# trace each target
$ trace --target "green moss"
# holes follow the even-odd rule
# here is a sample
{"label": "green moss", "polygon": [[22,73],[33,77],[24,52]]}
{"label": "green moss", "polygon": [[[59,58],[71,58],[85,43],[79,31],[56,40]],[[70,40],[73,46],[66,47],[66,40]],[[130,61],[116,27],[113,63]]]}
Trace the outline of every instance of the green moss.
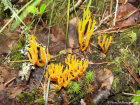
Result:
{"label": "green moss", "polygon": [[93,82],[93,80],[95,77],[95,75],[93,71],[88,71],[90,72],[86,72],[86,77],[85,75],[86,81],[87,85],[88,84],[92,82]]}
{"label": "green moss", "polygon": [[[131,99],[132,104],[133,102],[133,105],[140,105],[140,96],[132,96]],[[136,93],[138,95],[140,95],[140,90],[137,90]]]}
{"label": "green moss", "polygon": [[123,98],[122,94],[117,94],[115,97],[116,100],[118,101],[122,99],[123,99]]}
{"label": "green moss", "polygon": [[57,102],[55,103],[53,104],[55,105],[60,105],[62,104]]}
{"label": "green moss", "polygon": [[120,86],[120,79],[117,77],[116,77],[113,82],[112,84],[112,88],[114,92],[115,90],[115,93],[119,92],[120,89],[119,84]]}
{"label": "green moss", "polygon": [[74,93],[79,94],[81,89],[80,83],[76,82],[73,82],[71,81],[68,86],[67,94],[68,93],[69,94]]}
{"label": "green moss", "polygon": [[[24,48],[25,46],[25,39],[21,39],[20,37],[18,44],[16,46],[12,47],[11,46],[10,60],[11,61],[16,61],[23,60],[24,59],[19,50]],[[19,67],[23,64],[21,63],[12,63],[11,67],[12,67],[17,70],[19,70]]]}
{"label": "green moss", "polygon": [[39,105],[44,104],[44,99],[43,98],[39,98],[38,97],[37,102]]}
{"label": "green moss", "polygon": [[92,88],[87,88],[86,91],[87,94],[92,94]]}
{"label": "green moss", "polygon": [[25,95],[26,94],[23,93],[19,94],[19,98],[21,98],[21,99],[25,97]]}
{"label": "green moss", "polygon": [[77,94],[79,94],[81,89],[80,84],[76,82],[75,82],[72,88],[73,88],[73,92]]}
{"label": "green moss", "polygon": [[3,68],[4,64],[4,60],[0,60],[0,66],[2,66]]}
{"label": "green moss", "polygon": [[39,97],[39,93],[38,89],[34,89],[29,93],[24,93],[24,92],[20,94],[19,95],[17,98],[17,102],[25,104],[30,104],[32,101],[37,100],[38,105],[39,104],[43,104],[44,102],[44,100],[43,99]]}

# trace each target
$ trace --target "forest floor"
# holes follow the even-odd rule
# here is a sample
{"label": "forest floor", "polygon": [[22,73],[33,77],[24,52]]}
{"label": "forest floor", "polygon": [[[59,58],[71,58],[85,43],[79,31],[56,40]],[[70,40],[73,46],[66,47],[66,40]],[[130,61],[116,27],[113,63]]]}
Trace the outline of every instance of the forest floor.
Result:
{"label": "forest floor", "polygon": [[[106,0],[95,1],[89,0],[85,1],[79,0],[74,1],[74,4],[79,3],[75,10],[68,12],[67,7],[73,8],[73,4],[72,0],[69,2],[65,0],[56,0],[49,4],[49,0],[44,0],[36,6],[32,7],[30,13],[23,19],[23,23],[18,25],[14,31],[14,22],[19,20],[12,20],[12,16],[18,17],[9,9],[3,9],[7,7],[9,8],[11,7],[13,11],[19,10],[30,1],[25,0],[17,2],[13,0],[11,5],[7,3],[0,2],[1,9],[0,10],[1,15],[0,18],[0,105],[6,105],[10,104],[15,105],[30,105],[34,104],[41,105],[45,104],[52,105],[95,105],[93,104],[102,105],[110,105],[133,104],[140,105],[140,93],[139,89],[140,83],[139,78],[140,70],[140,50],[139,7],[140,2],[137,0],[124,2],[120,0],[117,10],[116,8],[117,2],[110,0]],[[84,36],[80,36],[78,31],[79,27],[79,20],[84,18],[83,10],[89,7],[89,8],[91,17],[91,23],[88,21],[83,32]],[[92,34],[89,41],[86,41],[88,37],[88,30],[94,21],[96,21],[94,28],[94,30],[90,31]],[[83,38],[83,47],[85,47],[87,42],[89,42],[89,44],[86,50],[82,51],[80,47],[79,37]],[[41,8],[42,4],[47,4],[48,7],[41,12]],[[104,46],[99,45],[99,43],[108,45],[108,49]],[[40,47],[40,46],[43,46],[44,56]],[[28,59],[30,54],[32,61]],[[10,7],[3,5],[4,4],[10,5]],[[43,61],[42,54],[44,57],[44,64]],[[13,29],[13,32],[9,31]],[[31,42],[30,40],[28,36],[30,36]],[[48,47],[48,53],[46,50]],[[63,85],[61,87],[61,81]],[[47,60],[45,58],[47,55]],[[114,25],[115,18],[116,20]]]}

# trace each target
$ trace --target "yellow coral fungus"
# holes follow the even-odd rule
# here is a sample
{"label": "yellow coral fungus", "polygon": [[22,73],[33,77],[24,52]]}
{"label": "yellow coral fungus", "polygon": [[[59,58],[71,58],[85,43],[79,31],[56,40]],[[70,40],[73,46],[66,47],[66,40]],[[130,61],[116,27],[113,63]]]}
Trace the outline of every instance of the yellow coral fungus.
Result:
{"label": "yellow coral fungus", "polygon": [[[41,53],[40,54],[43,65],[44,67],[46,63],[46,59],[45,52],[42,46],[40,46],[40,51]],[[47,52],[47,64],[50,60],[50,55],[48,51],[48,47],[46,50]]]}
{"label": "yellow coral fungus", "polygon": [[50,81],[54,81],[58,83],[58,85],[56,85],[56,87],[59,91],[62,87],[67,87],[67,86],[69,83],[73,78],[73,77],[70,73],[70,72],[67,68],[66,66],[66,69],[63,73],[63,64],[62,66],[60,62],[59,64],[55,64],[54,66],[54,64],[48,65],[48,71],[46,73],[46,77],[48,80],[48,75],[50,75]]}
{"label": "yellow coral fungus", "polygon": [[[38,52],[36,42],[34,36],[32,36],[32,41],[31,43],[31,39],[29,35],[29,40],[31,48],[28,48],[28,49],[30,53],[30,54],[28,52],[27,55],[28,53],[28,57],[30,61],[30,62],[34,64],[34,66],[37,65],[37,66],[41,66],[43,65],[39,62],[38,57]],[[30,55],[31,54],[32,58],[32,60],[30,56]]]}
{"label": "yellow coral fungus", "polygon": [[49,65],[48,66],[46,74],[46,78],[48,79],[48,74],[50,77],[50,81],[54,81],[58,83],[58,85],[56,85],[56,87],[59,91],[62,87],[65,87],[66,88],[69,83],[70,83],[70,81],[74,79],[75,80],[77,80],[79,75],[80,78],[82,78],[83,74],[88,66],[87,61],[88,63],[88,60],[84,60],[84,62],[77,60],[75,56],[73,55],[68,55],[68,59],[65,59],[65,63],[67,64],[66,68],[63,72],[63,65],[60,64],[62,63],[57,64],[53,64]]}
{"label": "yellow coral fungus", "polygon": [[[109,47],[112,39],[112,36],[111,35],[108,43],[108,37],[107,40],[106,40],[106,34],[103,35],[103,40],[102,40],[102,43],[100,43],[101,35],[98,37],[98,43],[99,45],[102,48],[102,50],[104,53],[107,53],[107,51]],[[106,40],[106,41],[105,40]]]}
{"label": "yellow coral fungus", "polygon": [[[40,56],[41,56],[42,63],[39,62],[38,58],[38,54],[37,45],[34,37],[32,34],[32,42],[30,36],[27,37],[29,37],[30,47],[29,49],[28,47],[29,52],[27,54],[30,61],[30,62],[34,64],[34,66],[38,65],[36,66],[41,66],[45,65],[46,61],[46,59],[44,58],[46,58],[44,49],[42,48],[44,47],[40,47],[40,52],[41,52]],[[47,64],[50,60],[50,55],[48,51],[48,48],[47,50]],[[29,53],[30,51],[30,55]],[[30,56],[31,53],[31,57]],[[30,58],[32,57],[32,59]]]}
{"label": "yellow coral fungus", "polygon": [[48,72],[46,74],[46,78],[49,79],[47,77],[49,72],[50,77],[50,81],[54,81],[57,82],[60,76],[61,77],[62,76],[63,64],[62,66],[60,62],[59,64],[55,64],[54,66],[54,64],[48,65]]}
{"label": "yellow coral fungus", "polygon": [[75,59],[77,58],[73,56],[75,55],[68,55],[68,59],[65,59],[65,63],[68,64],[70,70],[74,77],[74,80],[77,80],[79,75],[81,78],[82,76],[82,75],[85,71],[88,66],[87,62],[88,64],[88,60],[84,60],[84,62],[83,64],[81,59],[81,61]]}
{"label": "yellow coral fungus", "polygon": [[[89,41],[93,32],[95,24],[96,24],[96,22],[94,19],[92,26],[91,30],[90,31],[91,23],[91,14],[89,10],[88,11],[85,20],[84,17],[82,22],[82,18],[80,21],[79,19],[78,26],[79,37],[80,49],[83,51],[85,51],[89,45]],[[87,31],[86,35],[87,33],[86,43],[85,41],[85,46],[83,49],[84,36],[85,28],[88,22],[89,22]],[[84,16],[85,14],[85,8],[84,10]]]}

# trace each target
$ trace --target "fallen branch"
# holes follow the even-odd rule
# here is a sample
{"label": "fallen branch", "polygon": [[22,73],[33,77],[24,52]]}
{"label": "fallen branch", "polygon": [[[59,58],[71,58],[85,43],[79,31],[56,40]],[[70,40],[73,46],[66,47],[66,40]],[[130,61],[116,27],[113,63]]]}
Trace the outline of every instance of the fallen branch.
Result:
{"label": "fallen branch", "polygon": [[17,78],[15,77],[13,77],[13,78],[9,80],[9,81],[4,84],[4,86],[6,86],[15,79]]}
{"label": "fallen branch", "polygon": [[[105,29],[105,30],[99,30],[99,31],[93,32],[94,35],[96,33],[96,34],[104,34],[104,33],[114,33],[114,32],[122,32],[131,28],[137,27],[140,26],[140,24],[138,24],[140,21],[138,21],[134,23],[133,24],[125,25],[120,27],[113,27],[108,29]],[[126,28],[126,29],[122,29],[122,28]],[[126,27],[129,27],[129,28],[126,28]],[[130,26],[132,26],[130,27]]]}
{"label": "fallen branch", "polygon": [[140,96],[140,95],[129,93],[122,92],[122,94],[126,95],[135,96]]}
{"label": "fallen branch", "polygon": [[112,63],[110,62],[106,62],[98,63],[88,62],[88,64],[97,65],[105,64],[108,63]]}

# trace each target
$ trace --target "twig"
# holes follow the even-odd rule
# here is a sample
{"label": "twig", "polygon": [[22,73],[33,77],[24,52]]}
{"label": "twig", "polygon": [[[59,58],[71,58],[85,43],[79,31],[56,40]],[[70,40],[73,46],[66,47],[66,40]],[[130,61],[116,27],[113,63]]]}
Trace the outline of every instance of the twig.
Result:
{"label": "twig", "polygon": [[75,9],[73,8],[77,8],[79,5],[80,7],[80,5],[82,2],[82,0],[78,0],[76,4],[75,3],[74,7],[71,7],[69,11],[70,13]]}
{"label": "twig", "polygon": [[17,61],[6,61],[9,62],[15,62],[13,63],[18,62],[28,62],[30,60],[21,60]]}
{"label": "twig", "polygon": [[103,19],[102,19],[97,27],[95,27],[94,31],[98,29],[98,27],[100,27],[103,22],[113,15],[113,13],[107,16]]}
{"label": "twig", "polygon": [[102,20],[104,18],[106,11],[108,7],[107,5],[105,9],[105,10],[102,16]]}
{"label": "twig", "polygon": [[114,19],[113,26],[115,26],[116,18],[118,6],[118,0],[116,0],[116,8],[115,15]]}
{"label": "twig", "polygon": [[4,84],[4,86],[6,86],[17,77],[13,77],[13,78],[9,80],[9,81]]}
{"label": "twig", "polygon": [[137,82],[139,85],[140,88],[140,82],[137,77],[136,77],[132,71],[123,60],[121,60],[124,64],[127,69]]}
{"label": "twig", "polygon": [[89,63],[87,64],[95,65],[99,65],[108,63],[112,63],[110,62],[104,62],[100,63]]}
{"label": "twig", "polygon": [[122,94],[126,95],[135,96],[140,96],[140,95],[129,93],[122,92]]}
{"label": "twig", "polygon": [[112,0],[111,0],[110,9],[110,14],[112,11]]}
{"label": "twig", "polygon": [[[96,32],[93,32],[94,35],[95,33],[98,34],[111,33],[117,32],[121,32],[129,29],[132,28],[139,26],[140,26],[140,24],[135,25],[137,22],[133,23],[135,24],[131,24],[119,27],[115,27],[103,30],[100,30]],[[129,25],[130,28],[120,30],[116,30],[118,29],[126,27],[128,27]],[[140,22],[139,20],[138,23],[139,22]],[[133,25],[135,26],[132,26]],[[133,27],[130,27],[131,26]]]}
{"label": "twig", "polygon": [[130,86],[133,91],[133,93],[136,93],[136,91],[134,87],[133,87],[131,83],[129,83]]}

